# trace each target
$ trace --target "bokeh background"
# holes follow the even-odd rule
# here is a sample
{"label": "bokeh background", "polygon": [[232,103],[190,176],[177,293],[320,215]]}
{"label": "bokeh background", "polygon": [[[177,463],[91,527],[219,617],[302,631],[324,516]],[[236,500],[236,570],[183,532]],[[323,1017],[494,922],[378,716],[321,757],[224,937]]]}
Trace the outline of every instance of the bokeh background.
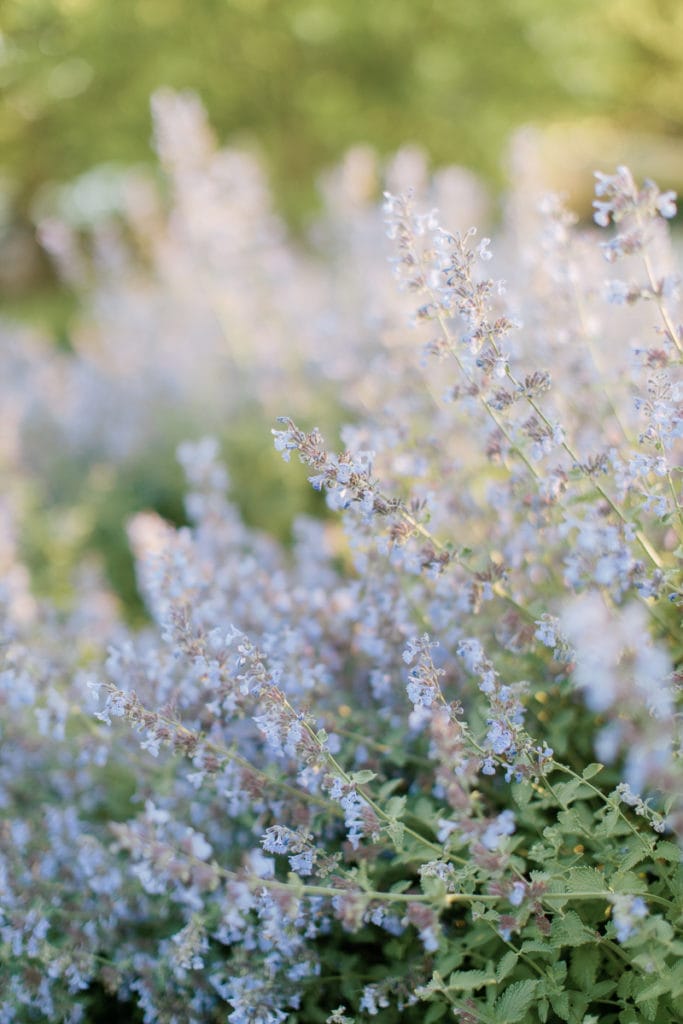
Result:
{"label": "bokeh background", "polygon": [[302,224],[316,204],[316,177],[351,145],[367,141],[385,154],[408,142],[419,143],[437,165],[457,163],[473,168],[498,187],[504,186],[510,138],[519,125],[532,123],[543,129],[539,142],[549,184],[580,191],[597,158],[641,164],[665,186],[679,184],[683,175],[683,6],[676,0],[423,0],[149,0],[2,0],[0,7],[0,172],[2,179],[0,226],[6,254],[2,270],[2,293],[6,302],[46,286],[51,275],[31,243],[32,213],[48,182],[65,182],[101,163],[119,166],[150,161],[149,95],[161,85],[197,90],[220,138],[253,147],[263,155],[280,205],[292,223]]}
{"label": "bokeh background", "polygon": [[[243,515],[285,538],[294,513],[323,511],[294,469],[285,470],[270,448],[269,431],[278,392],[296,407],[294,376],[274,378],[270,370],[288,352],[311,372],[300,387],[311,394],[305,415],[333,430],[342,418],[331,395],[346,371],[329,356],[370,333],[351,275],[385,259],[368,241],[378,226],[344,237],[344,217],[359,214],[349,197],[349,181],[373,180],[363,199],[375,203],[382,185],[371,152],[381,162],[403,147],[402,179],[453,164],[477,173],[491,201],[469,188],[473,221],[486,205],[489,223],[504,219],[502,199],[521,175],[530,191],[557,188],[589,222],[593,170],[626,163],[664,188],[683,189],[683,4],[678,0],[280,0],[0,0],[0,288],[4,413],[5,461],[23,474],[15,505],[17,543],[38,590],[67,601],[72,575],[94,552],[129,610],[139,611],[124,529],[127,515],[150,506],[178,523],[183,517],[180,477],[172,455],[177,441],[206,429],[220,435]],[[206,109],[176,102],[164,89],[193,91]],[[330,258],[325,277],[310,256],[317,243]],[[341,179],[328,176],[352,146],[355,154]],[[163,96],[157,105],[154,153],[150,96]]]}

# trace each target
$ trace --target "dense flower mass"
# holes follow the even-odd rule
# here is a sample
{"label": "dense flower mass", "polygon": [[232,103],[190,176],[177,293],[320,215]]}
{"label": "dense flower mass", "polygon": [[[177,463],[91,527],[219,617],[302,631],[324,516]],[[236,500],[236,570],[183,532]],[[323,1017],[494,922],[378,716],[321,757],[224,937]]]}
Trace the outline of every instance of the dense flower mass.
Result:
{"label": "dense flower mass", "polygon": [[[417,154],[406,151],[383,171],[368,150],[356,150],[325,186],[328,208],[311,236],[320,256],[302,255],[273,215],[262,180],[244,155],[217,150],[196,101],[164,92],[154,100],[158,151],[171,185],[168,211],[139,179],[131,179],[123,216],[79,235],[58,218],[42,225],[46,244],[73,280],[91,281],[90,326],[65,353],[5,326],[0,518],[0,808],[0,1022],[129,1020],[165,1024],[460,1020],[464,1024],[629,1024],[680,1021],[682,789],[680,706],[683,523],[680,286],[665,221],[675,215],[675,197],[649,182],[639,189],[626,169],[598,177],[595,226],[581,227],[555,196],[482,241],[468,224],[474,184],[455,170],[430,180]],[[173,404],[189,435],[176,452],[186,480],[186,525],[175,525],[149,509],[126,525],[148,618],[131,627],[95,564],[83,564],[61,600],[41,597],[22,561],[36,482],[59,450],[63,468],[86,465],[91,487],[146,444],[156,418]],[[221,414],[236,431],[246,398],[282,418],[272,430],[275,449],[289,462],[299,462],[328,507],[293,524],[289,546],[245,524],[217,441],[205,435]],[[347,423],[331,447],[312,420],[307,388]],[[86,513],[60,504],[53,515],[76,531]]]}

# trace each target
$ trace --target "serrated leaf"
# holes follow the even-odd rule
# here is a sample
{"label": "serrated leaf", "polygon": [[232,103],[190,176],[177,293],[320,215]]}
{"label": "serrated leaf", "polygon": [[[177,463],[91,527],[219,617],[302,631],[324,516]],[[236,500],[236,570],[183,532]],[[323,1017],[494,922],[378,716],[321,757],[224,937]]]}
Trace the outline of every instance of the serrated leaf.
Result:
{"label": "serrated leaf", "polygon": [[634,992],[634,998],[637,1004],[657,998],[661,995],[668,993],[670,990],[670,982],[668,978],[664,978],[658,977],[640,989]]}
{"label": "serrated leaf", "polygon": [[496,978],[499,983],[505,979],[509,975],[516,965],[518,958],[518,953],[509,950],[501,959],[496,966]]}
{"label": "serrated leaf", "polygon": [[669,841],[662,841],[657,844],[653,856],[658,859],[662,859],[674,863],[681,863],[683,859],[683,852],[679,846]]}
{"label": "serrated leaf", "polygon": [[393,893],[402,893],[409,889],[413,883],[413,879],[402,879],[390,885],[389,891]]}
{"label": "serrated leaf", "polygon": [[569,994],[565,991],[564,992],[552,993],[549,997],[552,1008],[556,1015],[563,1021],[568,1021],[570,1012]]}
{"label": "serrated leaf", "polygon": [[524,942],[521,947],[521,952],[533,952],[548,955],[554,953],[553,949],[548,941],[544,941],[531,939]]}
{"label": "serrated leaf", "polygon": [[644,847],[641,841],[634,836],[624,845],[625,852],[619,861],[620,870],[625,871],[629,870],[648,857],[652,855],[651,851]]}
{"label": "serrated leaf", "polygon": [[535,980],[524,980],[518,982],[514,982],[506,988],[504,992],[499,996],[494,1005],[494,1011],[499,1019],[507,1024],[513,1024],[522,1020],[534,999],[535,993],[539,983]]}
{"label": "serrated leaf", "polygon": [[610,888],[614,888],[617,891],[626,892],[633,894],[647,892],[648,888],[646,880],[631,871],[619,870],[610,877]]}
{"label": "serrated leaf", "polygon": [[558,783],[554,786],[554,791],[559,801],[563,805],[568,806],[580,796],[583,797],[589,796],[591,792],[583,783],[582,779],[572,779],[566,782]]}
{"label": "serrated leaf", "polygon": [[559,960],[552,964],[551,969],[554,983],[559,986],[564,984],[568,970],[568,966],[565,960]]}
{"label": "serrated leaf", "polygon": [[401,851],[403,847],[405,835],[405,827],[402,822],[400,822],[395,819],[392,819],[387,822],[386,827],[387,832],[396,850]]}
{"label": "serrated leaf", "polygon": [[632,996],[636,977],[633,971],[624,971],[619,979],[617,987],[617,993],[620,998],[626,999]]}
{"label": "serrated leaf", "polygon": [[401,818],[404,812],[406,803],[406,796],[393,796],[388,801],[385,808],[388,815],[394,818]]}
{"label": "serrated leaf", "polygon": [[562,917],[556,916],[552,923],[550,942],[553,948],[560,948],[564,946],[576,947],[593,941],[593,937],[576,912],[570,910]]}
{"label": "serrated leaf", "polygon": [[654,999],[652,1000],[648,1000],[639,1005],[643,1016],[649,1021],[655,1021],[657,1017],[658,1005],[658,1000]]}
{"label": "serrated leaf", "polygon": [[601,838],[611,836],[616,830],[621,818],[619,807],[613,807],[608,810],[594,828],[594,835]]}
{"label": "serrated leaf", "polygon": [[448,1011],[448,1005],[442,1001],[437,1003],[432,1003],[427,1010],[423,1018],[424,1024],[433,1024],[444,1016]]}
{"label": "serrated leaf", "polygon": [[612,996],[617,986],[617,983],[615,979],[609,979],[593,985],[591,988],[591,995],[593,999],[606,999]]}
{"label": "serrated leaf", "polygon": [[679,963],[672,972],[670,976],[670,992],[672,999],[677,1000],[683,993],[683,964]]}
{"label": "serrated leaf", "polygon": [[593,777],[597,774],[604,769],[604,765],[596,762],[597,763],[592,763],[585,767],[582,773],[582,779],[589,779]]}
{"label": "serrated leaf", "polygon": [[356,785],[364,785],[378,777],[376,772],[368,770],[361,770],[359,771],[350,773],[349,778],[352,783]]}
{"label": "serrated leaf", "polygon": [[539,842],[535,842],[531,847],[528,854],[528,859],[539,863],[543,863],[548,860],[555,857],[556,854],[554,849]]}
{"label": "serrated leaf", "polygon": [[575,834],[580,837],[585,834],[588,827],[593,828],[593,820],[583,803],[577,803],[570,808],[559,812],[557,817],[564,834]]}
{"label": "serrated leaf", "polygon": [[593,946],[584,946],[572,950],[570,976],[580,988],[589,993],[595,983],[600,957],[599,951]]}
{"label": "serrated leaf", "polygon": [[464,954],[461,949],[456,948],[440,957],[437,963],[437,972],[444,977],[456,969],[463,962]]}
{"label": "serrated leaf", "polygon": [[473,991],[486,985],[496,984],[496,980],[489,972],[478,970],[470,970],[468,971],[456,971],[451,974],[448,980],[447,991]]}
{"label": "serrated leaf", "polygon": [[513,784],[511,788],[511,794],[514,801],[520,808],[525,806],[530,802],[533,791],[531,785],[525,781],[524,782]]}
{"label": "serrated leaf", "polygon": [[418,999],[425,1001],[436,993],[445,993],[444,981],[438,971],[434,971],[430,980],[425,984],[419,986],[419,990]]}
{"label": "serrated leaf", "polygon": [[422,877],[420,880],[420,885],[422,892],[429,900],[434,905],[443,905],[445,896],[447,891],[446,885],[441,879],[434,877]]}
{"label": "serrated leaf", "polygon": [[586,892],[599,894],[603,894],[605,890],[605,880],[603,874],[594,868],[586,867],[576,867],[569,870],[566,885],[568,892]]}

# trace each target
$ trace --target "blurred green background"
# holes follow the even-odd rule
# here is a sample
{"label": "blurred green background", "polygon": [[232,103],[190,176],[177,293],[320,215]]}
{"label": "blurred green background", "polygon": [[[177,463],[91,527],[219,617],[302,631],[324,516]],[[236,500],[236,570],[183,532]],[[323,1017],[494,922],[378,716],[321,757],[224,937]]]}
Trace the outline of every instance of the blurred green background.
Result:
{"label": "blurred green background", "polygon": [[[650,173],[668,187],[683,180],[680,140],[683,130],[683,4],[676,0],[393,0],[1,0],[0,5],[0,175],[4,196],[0,222],[6,242],[28,230],[31,203],[47,180],[65,181],[97,164],[151,162],[149,96],[161,84],[198,91],[220,138],[254,146],[264,155],[281,208],[293,224],[302,224],[315,204],[315,176],[353,143],[370,142],[383,154],[407,142],[421,143],[436,164],[459,163],[474,168],[496,186],[504,181],[503,153],[513,129],[523,123],[571,125],[548,144],[561,166],[564,139],[570,159],[626,159],[650,148]],[[4,277],[4,298],[44,283],[48,267],[34,252],[22,275],[16,264]]]}
{"label": "blurred green background", "polygon": [[[423,146],[434,166],[455,163],[475,169],[494,190],[504,189],[511,160],[510,140],[521,125],[536,125],[534,164],[546,187],[565,188],[588,216],[593,170],[628,162],[639,176],[652,175],[662,187],[683,189],[683,2],[677,0],[71,0],[0,0],[0,308],[11,316],[39,323],[66,350],[82,296],[60,284],[35,239],[35,210],[50,183],[65,183],[95,166],[159,165],[151,149],[150,94],[163,85],[198,92],[219,140],[254,150],[265,162],[278,205],[295,231],[303,229],[316,210],[316,179],[352,145],[367,142],[384,155],[409,142]],[[32,508],[26,516],[21,544],[39,589],[59,597],[70,571],[90,550],[100,553],[110,580],[134,615],[139,609],[123,525],[131,512],[151,506],[178,523],[183,519],[180,477],[172,456],[177,434],[170,429],[163,442],[115,471],[65,460],[36,482]],[[242,415],[241,433],[227,420],[222,443],[246,520],[285,538],[296,512],[323,512],[300,472],[284,467],[270,444],[269,424],[254,412]],[[339,418],[331,402],[326,413],[316,410],[321,425]]]}

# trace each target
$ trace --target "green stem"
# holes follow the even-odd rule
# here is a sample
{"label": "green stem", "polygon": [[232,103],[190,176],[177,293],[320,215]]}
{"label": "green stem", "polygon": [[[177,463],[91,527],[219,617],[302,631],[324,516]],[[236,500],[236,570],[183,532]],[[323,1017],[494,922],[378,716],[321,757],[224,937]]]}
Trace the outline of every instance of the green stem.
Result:
{"label": "green stem", "polygon": [[[651,853],[653,848],[651,844],[645,839],[637,828],[632,824],[619,805],[615,805],[602,791],[589,780],[585,779],[580,775],[567,766],[554,760],[551,763],[551,768],[561,772],[580,782],[591,790],[595,796],[599,798],[610,810],[616,806],[620,817],[630,830],[638,839],[646,850]],[[550,784],[546,778],[545,781],[550,790]],[[558,799],[554,793],[553,794],[556,800]],[[561,802],[559,806],[563,806]]]}

